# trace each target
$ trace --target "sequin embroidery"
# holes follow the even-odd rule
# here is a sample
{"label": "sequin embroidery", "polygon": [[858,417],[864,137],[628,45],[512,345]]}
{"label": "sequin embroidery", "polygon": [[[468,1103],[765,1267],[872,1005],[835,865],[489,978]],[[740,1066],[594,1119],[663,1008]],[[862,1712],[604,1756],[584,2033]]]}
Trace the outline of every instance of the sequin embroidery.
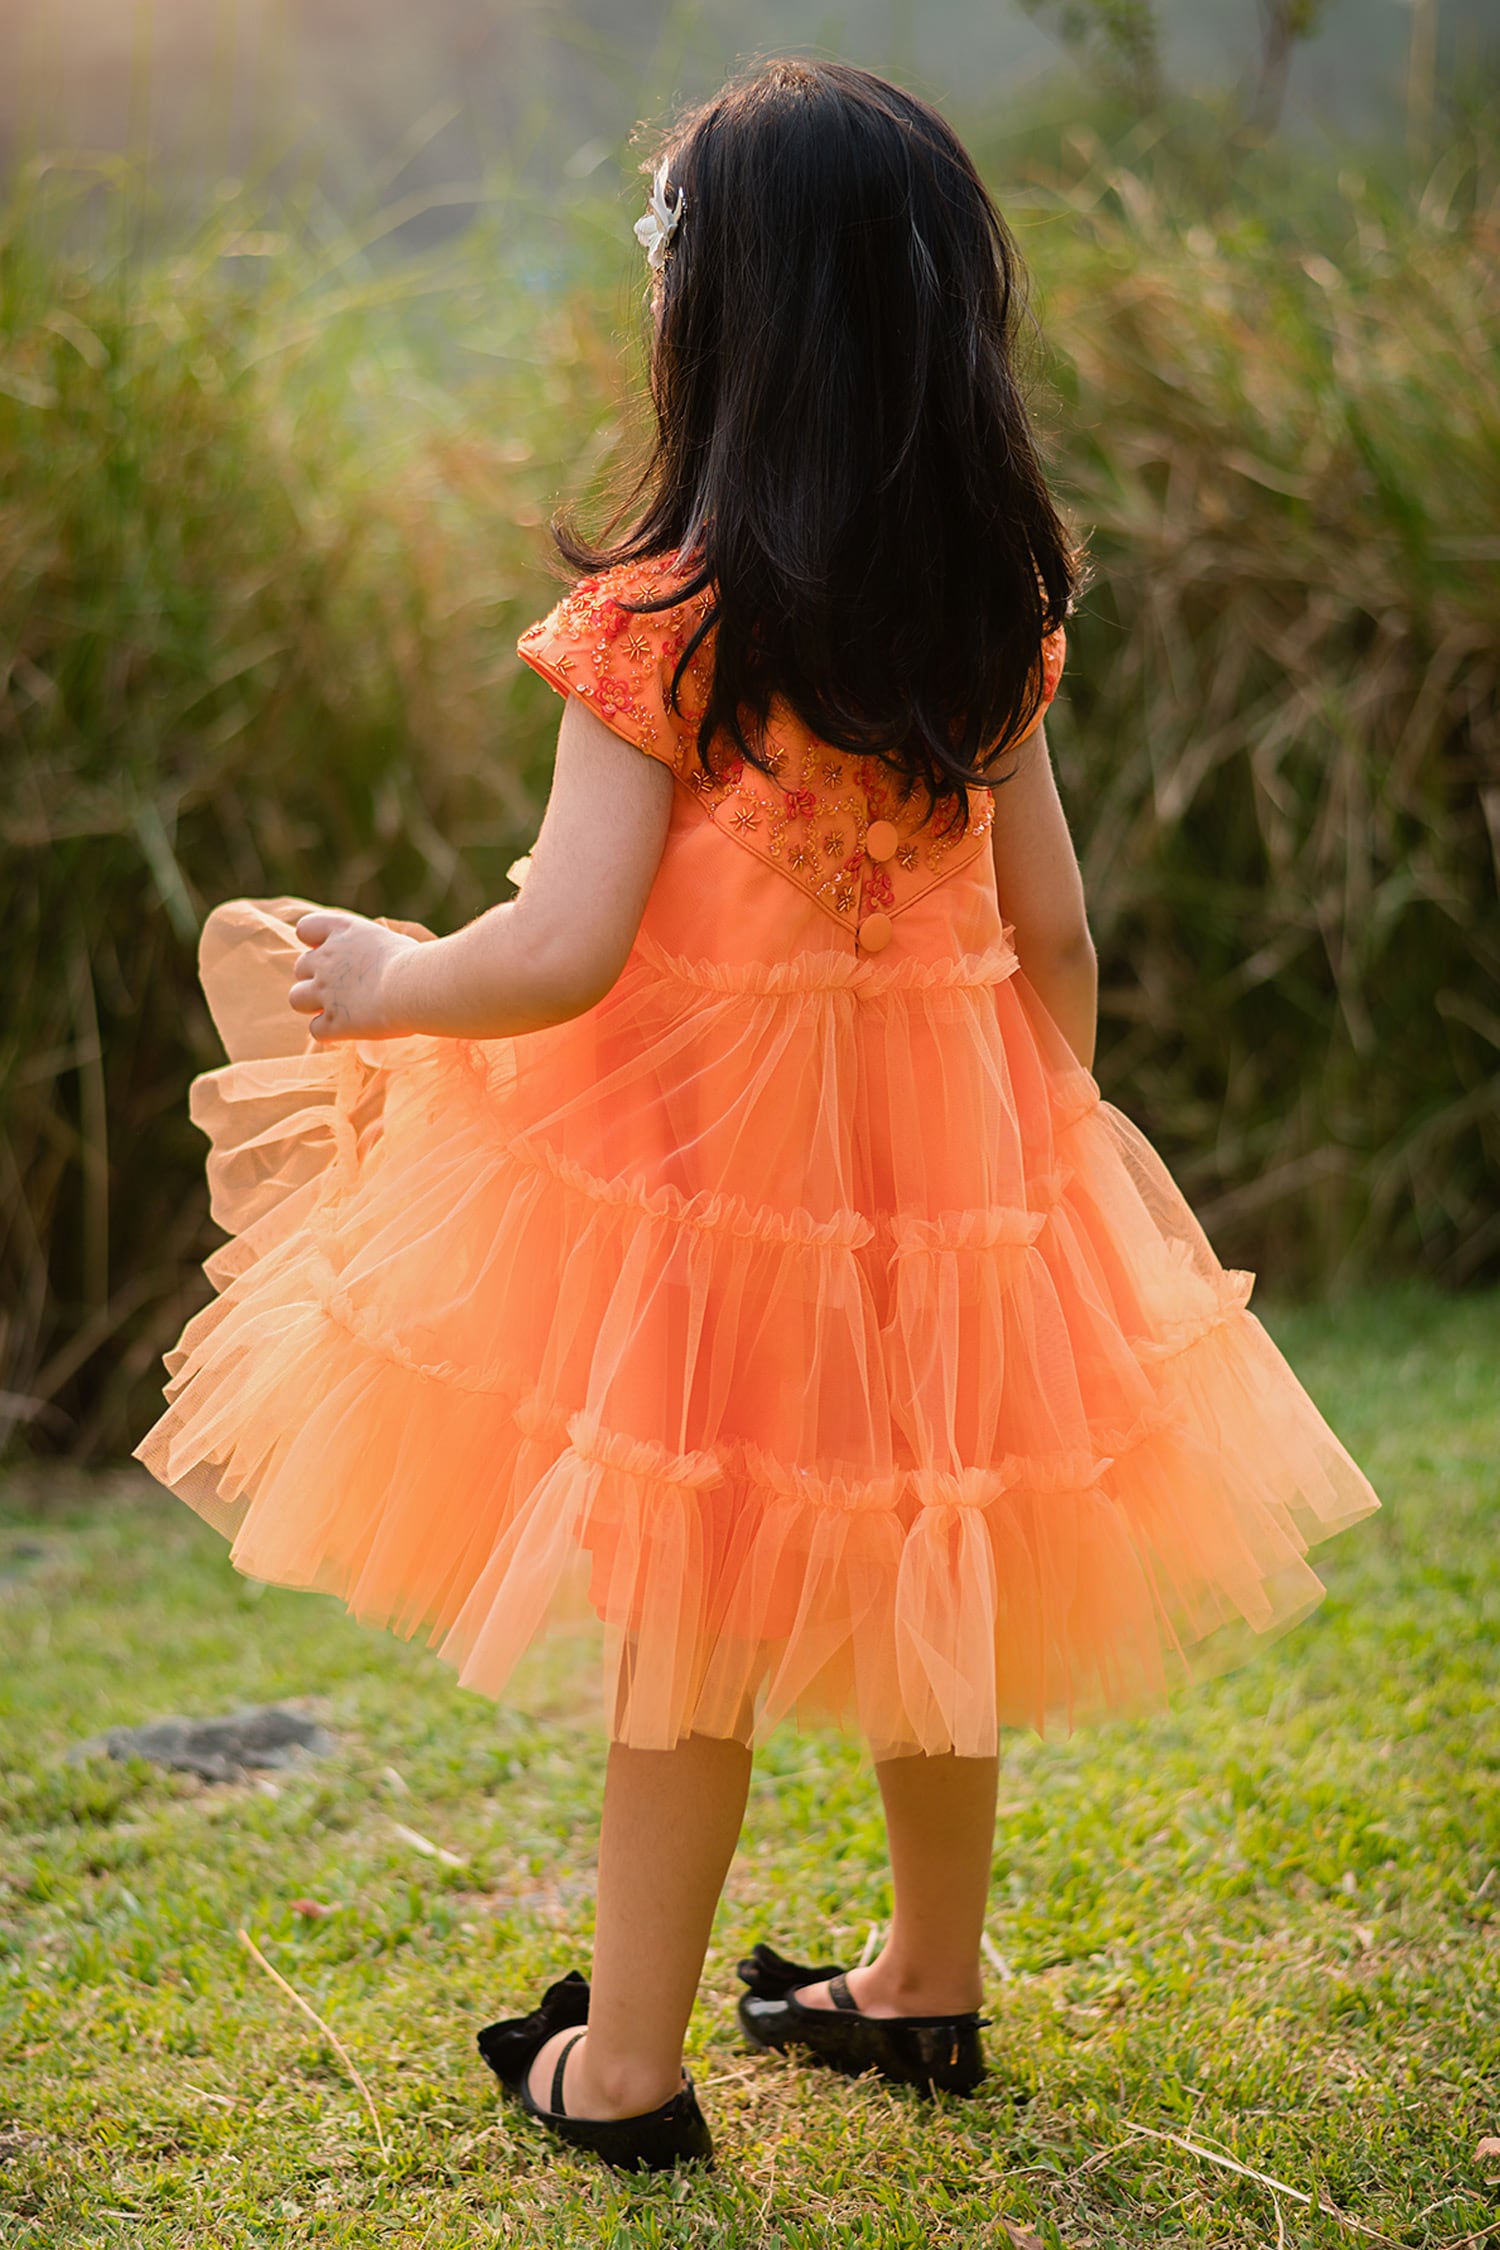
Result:
{"label": "sequin embroidery", "polygon": [[[970,790],[971,815],[965,831],[947,838],[898,803],[893,775],[879,760],[843,753],[808,736],[793,719],[794,741],[781,740],[774,717],[765,744],[769,775],[741,756],[726,757],[718,774],[703,770],[694,740],[711,681],[711,633],[695,652],[681,683],[679,714],[665,700],[679,657],[712,604],[706,591],[677,606],[643,615],[625,610],[616,597],[654,599],[672,583],[658,566],[628,565],[578,582],[550,613],[520,636],[518,651],[560,687],[589,700],[613,729],[668,764],[717,826],[768,860],[842,923],[852,926],[869,913],[895,914],[983,847],[993,819],[993,791]],[[868,831],[877,819],[895,826],[901,835],[894,854],[878,861],[864,850]],[[1044,693],[1049,702],[1063,664],[1060,634],[1044,651]],[[926,805],[919,790],[912,805]]]}

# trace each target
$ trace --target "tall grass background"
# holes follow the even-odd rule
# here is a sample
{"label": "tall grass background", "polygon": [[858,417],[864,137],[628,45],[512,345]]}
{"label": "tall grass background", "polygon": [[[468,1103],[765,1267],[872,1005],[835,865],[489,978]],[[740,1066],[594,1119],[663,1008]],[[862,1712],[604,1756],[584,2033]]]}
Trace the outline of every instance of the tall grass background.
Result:
{"label": "tall grass background", "polygon": [[[224,895],[291,893],[452,926],[498,896],[544,805],[556,702],[514,659],[516,633],[555,596],[545,517],[560,496],[601,491],[636,442],[640,291],[627,210],[586,194],[550,212],[497,192],[465,231],[417,260],[382,247],[400,212],[353,229],[312,202],[228,189],[194,228],[153,233],[139,167],[35,157],[0,212],[0,880],[5,932],[0,1054],[0,1425],[21,1442],[101,1456],[129,1446],[154,1410],[159,1354],[205,1289],[196,1267],[212,1241],[185,1087],[220,1057],[193,976],[200,919]],[[1051,733],[1085,868],[1104,974],[1100,1079],[1171,1161],[1224,1254],[1284,1290],[1352,1286],[1370,1272],[1422,1269],[1457,1287],[1500,1272],[1500,191],[1482,131],[1457,139],[1435,171],[1396,185],[1265,155],[1257,173],[1173,162],[1145,129],[1112,147],[1082,131],[991,151],[991,170],[1032,268],[1042,328],[1035,391],[1061,494],[1094,556]]]}

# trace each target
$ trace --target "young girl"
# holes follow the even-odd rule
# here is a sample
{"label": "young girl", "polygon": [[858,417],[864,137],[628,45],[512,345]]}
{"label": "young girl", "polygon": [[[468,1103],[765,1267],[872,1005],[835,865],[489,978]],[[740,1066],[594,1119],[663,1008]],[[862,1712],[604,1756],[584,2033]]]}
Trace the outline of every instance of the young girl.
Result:
{"label": "young girl", "polygon": [[232,1062],[196,1083],[217,1216],[233,1236],[207,1269],[221,1292],[169,1358],[171,1407],[138,1451],[159,1478],[234,1534],[233,1562],[260,1579],[337,1591],[358,1616],[429,1633],[468,1685],[494,1696],[546,1618],[582,1604],[605,1628],[608,1754],[591,1983],[575,1972],[479,2040],[497,2074],[556,2135],[623,2165],[664,2166],[711,2150],[681,2047],[745,1801],[753,1741],[784,1716],[852,1725],[870,1745],[888,1822],[895,1915],[867,1965],[797,1965],[761,1944],[741,1967],[743,2026],[759,2047],[802,2046],[836,2068],[964,2092],[982,2075],[977,2015],[1000,1728],[1156,1701],[1185,1655],[1235,1626],[1269,1634],[1319,1598],[1305,1550],[1378,1503],[1246,1306],[1251,1276],[1223,1271],[1158,1158],[1091,1078],[1097,977],[1080,882],[1044,739],[1076,564],[1045,485],[1012,368],[1017,258],[968,156],[931,108],[861,70],[782,60],[731,86],[671,134],[638,230],[652,266],[654,449],[623,536],[600,551],[560,537],[582,579],[519,648],[566,697],[549,806],[519,895],[448,938],[291,901],[234,902],[209,917],[203,977]]}

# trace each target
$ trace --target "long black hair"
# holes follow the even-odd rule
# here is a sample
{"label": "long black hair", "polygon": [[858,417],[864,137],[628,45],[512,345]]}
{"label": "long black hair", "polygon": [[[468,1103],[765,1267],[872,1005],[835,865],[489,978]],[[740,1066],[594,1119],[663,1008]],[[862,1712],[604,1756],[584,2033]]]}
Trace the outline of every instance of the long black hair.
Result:
{"label": "long black hair", "polygon": [[560,518],[553,533],[567,562],[588,571],[658,557],[679,563],[669,595],[625,606],[654,610],[707,591],[710,604],[676,667],[673,700],[696,647],[714,632],[713,684],[697,733],[702,761],[720,733],[767,771],[759,734],[779,696],[819,740],[889,765],[905,799],[917,783],[970,816],[966,785],[994,780],[982,762],[1028,729],[1040,702],[1039,643],[1067,614],[1080,562],[1049,494],[1011,357],[1023,269],[1008,230],[957,136],[929,105],[865,70],[784,58],[763,64],[678,122],[662,149],[668,204],[686,198],[655,284],[650,376],[656,427],[648,462],[601,543],[589,543]]}

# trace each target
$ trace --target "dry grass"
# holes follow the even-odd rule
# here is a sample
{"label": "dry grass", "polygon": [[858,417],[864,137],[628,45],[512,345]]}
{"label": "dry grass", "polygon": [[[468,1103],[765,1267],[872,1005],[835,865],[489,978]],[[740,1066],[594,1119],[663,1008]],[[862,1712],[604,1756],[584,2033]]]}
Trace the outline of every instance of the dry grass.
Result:
{"label": "dry grass", "polygon": [[1287,1281],[1328,1285],[1397,1264],[1419,1265],[1456,1284],[1495,1270],[1500,1245],[1500,535],[1500,190],[1456,169],[1406,206],[1347,174],[1311,231],[1244,198],[1214,217],[1088,148],[1033,234],[1064,397],[1060,467],[1099,566],[1074,632],[1069,692],[1054,729],[1106,968],[1102,1076],[1159,1139],[1225,1252]]}

